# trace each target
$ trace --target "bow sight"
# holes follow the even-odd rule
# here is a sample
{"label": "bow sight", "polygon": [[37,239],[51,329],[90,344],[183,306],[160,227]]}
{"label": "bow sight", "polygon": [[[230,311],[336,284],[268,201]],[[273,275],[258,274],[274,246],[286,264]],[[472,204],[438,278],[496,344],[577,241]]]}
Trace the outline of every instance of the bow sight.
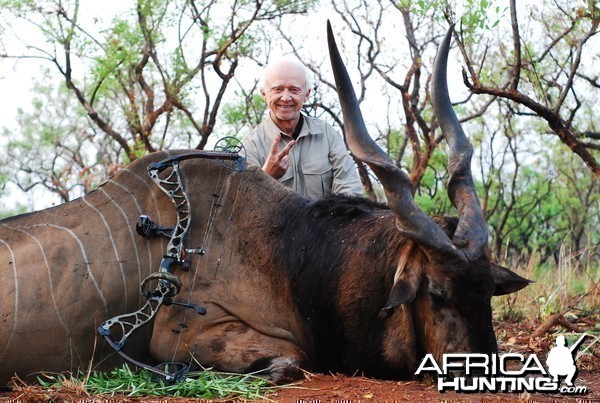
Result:
{"label": "bow sight", "polygon": [[[193,309],[196,313],[202,315],[206,314],[206,308],[189,303],[173,300],[173,297],[179,293],[182,281],[173,273],[176,266],[186,271],[190,268],[190,261],[186,259],[189,253],[204,255],[205,251],[200,247],[189,249],[184,247],[185,239],[191,224],[191,215],[189,199],[181,178],[179,167],[181,161],[197,158],[215,159],[225,167],[239,172],[245,169],[245,155],[243,148],[236,138],[224,138],[217,143],[216,151],[195,151],[173,156],[149,165],[148,174],[161,190],[171,198],[177,213],[177,222],[174,228],[157,226],[147,215],[142,215],[137,219],[136,232],[146,238],[161,236],[169,238],[167,250],[162,259],[159,270],[146,278],[141,284],[141,291],[148,301],[136,312],[116,316],[105,321],[97,329],[108,343],[113,348],[127,361],[135,365],[146,369],[160,376],[163,381],[170,383],[184,379],[189,371],[189,364],[173,362],[165,363],[156,366],[152,366],[139,362],[123,352],[125,342],[133,332],[153,319],[162,305],[177,305]],[[112,338],[111,329],[116,326],[121,330],[121,338],[116,341]],[[152,290],[151,283],[157,286]]]}

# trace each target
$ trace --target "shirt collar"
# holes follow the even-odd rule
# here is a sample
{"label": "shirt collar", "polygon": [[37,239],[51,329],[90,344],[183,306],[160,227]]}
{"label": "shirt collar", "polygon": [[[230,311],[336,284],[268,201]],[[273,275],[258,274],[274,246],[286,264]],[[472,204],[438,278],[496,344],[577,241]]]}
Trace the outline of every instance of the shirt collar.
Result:
{"label": "shirt collar", "polygon": [[304,126],[304,123],[305,119],[303,115],[301,114],[300,113],[298,123],[294,130],[294,131],[292,134],[292,138],[297,139],[301,133],[302,130]]}
{"label": "shirt collar", "polygon": [[[299,133],[297,139],[313,134],[319,133],[322,131],[319,127],[314,125],[310,119],[306,115],[302,114],[302,125]],[[276,133],[280,133],[288,137],[292,137],[287,134],[281,131],[272,119],[270,113],[267,113],[267,117],[265,121],[269,131]]]}

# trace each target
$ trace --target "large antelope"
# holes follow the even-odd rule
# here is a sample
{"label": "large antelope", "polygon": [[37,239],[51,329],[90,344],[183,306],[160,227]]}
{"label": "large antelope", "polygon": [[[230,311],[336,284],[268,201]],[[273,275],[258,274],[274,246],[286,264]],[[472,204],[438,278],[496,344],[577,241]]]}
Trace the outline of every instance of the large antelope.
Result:
{"label": "large antelope", "polygon": [[[0,282],[2,289],[0,344],[0,380],[5,383],[14,375],[25,376],[40,371],[64,371],[87,367],[91,359],[111,367],[122,360],[110,347],[139,361],[196,363],[232,372],[261,371],[277,383],[302,378],[302,369],[364,373],[384,377],[411,376],[422,354],[431,353],[438,361],[442,354],[454,352],[494,353],[497,349],[490,298],[526,287],[528,281],[491,262],[486,252],[487,230],[470,173],[471,147],[450,104],[446,82],[446,65],[451,35],[449,31],[440,46],[433,73],[432,94],[434,110],[450,149],[448,194],[458,211],[458,219],[433,219],[422,212],[413,201],[409,179],[368,136],[349,78],[328,26],[330,54],[343,112],[348,145],[355,156],[369,165],[384,186],[389,208],[361,198],[338,196],[314,202],[287,189],[254,166],[231,170],[209,152],[160,152],[137,160],[91,193],[64,205],[0,221]],[[141,214],[154,219],[145,238],[137,233],[135,224]],[[158,281],[156,290],[139,291],[149,278]],[[176,190],[165,190],[166,183],[176,183]]]}

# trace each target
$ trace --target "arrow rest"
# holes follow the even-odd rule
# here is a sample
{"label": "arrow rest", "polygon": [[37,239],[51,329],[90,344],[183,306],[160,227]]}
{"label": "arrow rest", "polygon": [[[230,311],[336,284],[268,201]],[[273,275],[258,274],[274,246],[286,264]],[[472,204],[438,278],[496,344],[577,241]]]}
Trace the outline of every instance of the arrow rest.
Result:
{"label": "arrow rest", "polygon": [[140,235],[145,238],[149,238],[157,236],[163,236],[169,238],[172,236],[173,228],[171,227],[159,227],[153,222],[149,216],[145,215],[140,215],[137,220],[136,225],[136,232]]}

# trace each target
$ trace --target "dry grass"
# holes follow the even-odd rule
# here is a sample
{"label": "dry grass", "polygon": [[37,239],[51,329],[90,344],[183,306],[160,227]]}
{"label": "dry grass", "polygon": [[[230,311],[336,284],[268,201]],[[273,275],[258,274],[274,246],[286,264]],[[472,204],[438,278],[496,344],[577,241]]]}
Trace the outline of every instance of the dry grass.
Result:
{"label": "dry grass", "polygon": [[600,261],[581,262],[579,258],[583,253],[573,253],[569,254],[561,252],[558,265],[540,264],[540,257],[534,253],[522,267],[510,267],[517,273],[535,282],[519,292],[494,299],[493,305],[497,316],[500,320],[519,320],[525,318],[536,319],[543,321],[553,314],[561,314],[571,321],[575,321],[581,318],[589,318],[597,322],[600,314]]}
{"label": "dry grass", "polygon": [[[545,355],[554,344],[557,334],[562,334],[566,336],[568,344],[572,345],[583,333],[587,334],[585,341],[580,347],[576,358],[579,369],[593,372],[600,370],[600,261],[590,253],[567,253],[561,250],[559,257],[559,264],[541,264],[539,256],[534,254],[520,267],[510,267],[517,273],[536,282],[518,292],[505,296],[494,298],[493,303],[496,321],[495,326],[501,351],[516,351],[541,353]],[[588,261],[581,261],[584,255]],[[590,259],[591,255],[595,260]]]}

